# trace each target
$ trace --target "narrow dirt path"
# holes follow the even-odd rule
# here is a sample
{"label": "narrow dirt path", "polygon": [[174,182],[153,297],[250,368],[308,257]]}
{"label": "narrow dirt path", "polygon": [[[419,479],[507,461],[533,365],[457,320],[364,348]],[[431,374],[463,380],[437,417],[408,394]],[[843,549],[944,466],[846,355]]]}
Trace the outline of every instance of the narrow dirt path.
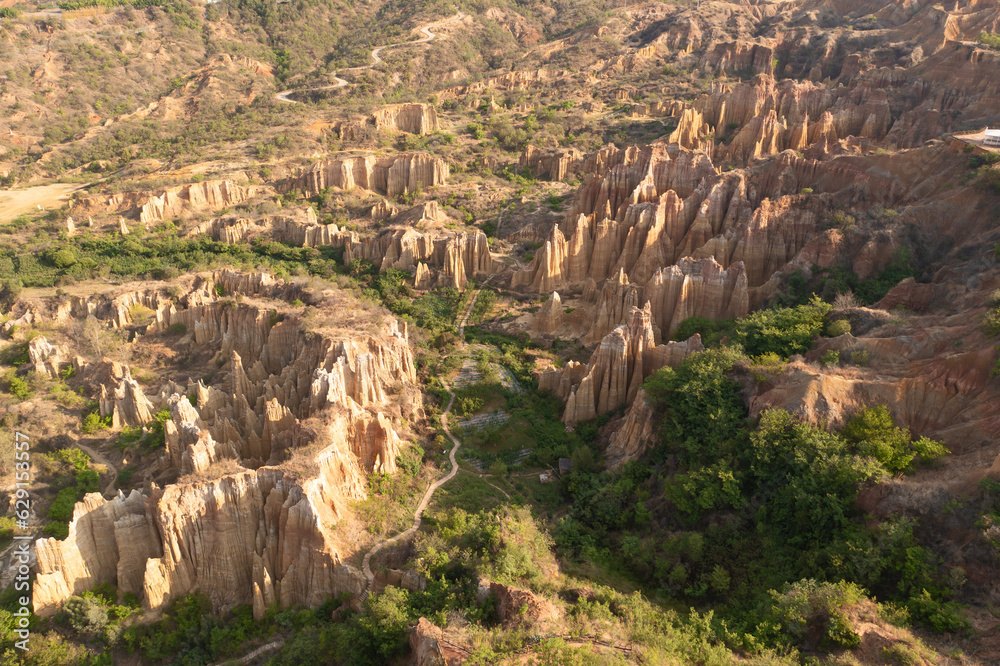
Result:
{"label": "narrow dirt path", "polygon": [[482,289],[476,289],[473,293],[468,306],[462,318],[459,323],[458,329],[459,333],[459,338],[464,340],[464,330],[480,293]]}
{"label": "narrow dirt path", "polygon": [[74,441],[74,445],[85,453],[90,456],[93,461],[99,464],[105,465],[112,472],[117,473],[118,471],[117,466],[108,459],[99,451],[90,446],[83,443],[79,440]]}
{"label": "narrow dirt path", "polygon": [[105,466],[111,475],[111,478],[102,491],[104,495],[113,495],[117,488],[116,484],[120,470],[118,469],[117,465],[113,463],[98,450],[82,442],[78,437],[73,440],[73,446],[80,449],[90,457],[92,462]]}
{"label": "narrow dirt path", "polygon": [[462,443],[451,433],[447,421],[447,417],[451,410],[455,399],[454,391],[442,380],[442,384],[449,394],[450,398],[449,402],[441,417],[442,428],[454,445],[449,454],[451,469],[449,473],[429,486],[414,513],[414,520],[412,526],[406,530],[373,546],[366,554],[363,561],[363,568],[364,574],[368,581],[366,592],[370,590],[375,577],[371,569],[370,562],[373,555],[384,547],[410,536],[420,527],[422,520],[422,515],[436,490],[456,476],[459,469],[457,465],[456,454]]}
{"label": "narrow dirt path", "polygon": [[300,103],[290,97],[291,94],[304,92],[339,89],[348,86],[349,82],[339,77],[340,72],[358,72],[370,69],[384,62],[380,55],[385,50],[399,47],[430,43],[438,36],[431,29],[463,20],[467,16],[460,10],[456,15],[414,29],[424,34],[423,38],[413,41],[402,42],[375,47],[371,52],[372,65],[349,68],[334,73],[335,84],[297,91],[291,89],[279,92],[275,96],[277,100],[288,103]]}
{"label": "narrow dirt path", "polygon": [[[462,444],[452,433],[448,424],[448,416],[451,412],[455,399],[455,394],[447,383],[442,379],[442,384],[450,396],[449,401],[441,416],[442,429],[454,445],[449,454],[451,469],[446,475],[429,486],[416,509],[412,526],[406,530],[392,537],[375,544],[365,555],[363,561],[363,572],[367,580],[367,586],[361,596],[363,602],[371,591],[375,576],[371,568],[371,559],[380,550],[388,545],[409,537],[420,527],[423,513],[430,502],[435,491],[456,476],[459,470],[456,459],[456,454]],[[462,324],[463,328],[468,315],[477,300],[479,291],[477,290],[473,295]]]}

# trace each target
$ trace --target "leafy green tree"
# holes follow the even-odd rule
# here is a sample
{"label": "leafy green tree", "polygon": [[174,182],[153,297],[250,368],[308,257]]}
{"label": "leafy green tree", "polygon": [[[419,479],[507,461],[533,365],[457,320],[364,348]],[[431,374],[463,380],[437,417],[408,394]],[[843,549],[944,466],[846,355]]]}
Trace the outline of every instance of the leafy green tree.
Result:
{"label": "leafy green tree", "polygon": [[677,508],[693,520],[697,520],[706,513],[718,509],[739,509],[744,504],[739,481],[725,461],[720,461],[714,465],[696,468],[684,473],[677,474],[670,478],[666,487],[666,494],[673,501]]}
{"label": "leafy green tree", "polygon": [[63,609],[66,614],[68,623],[73,629],[82,634],[95,635],[103,631],[109,620],[107,610],[97,597],[91,596],[72,596],[65,602]]}
{"label": "leafy green tree", "polygon": [[792,544],[802,545],[826,541],[848,524],[859,484],[867,479],[884,475],[884,471],[876,462],[853,455],[844,441],[836,435],[801,422],[784,410],[768,410],[762,414],[758,429],[750,434],[749,445],[742,455],[747,465],[748,482],[747,495],[762,505],[758,515],[763,521],[779,531]]}
{"label": "leafy green tree", "polygon": [[654,401],[665,410],[661,430],[664,441],[671,450],[678,450],[684,462],[690,465],[697,461],[712,461],[724,456],[731,448],[731,440],[736,437],[747,415],[740,396],[738,385],[726,375],[741,356],[740,350],[733,348],[725,348],[692,354],[678,368],[664,367],[646,379],[644,388]]}
{"label": "leafy green tree", "polygon": [[789,308],[777,308],[766,310],[758,310],[735,322],[734,340],[743,345],[747,354],[751,356],[773,353],[785,358],[795,354],[803,354],[811,349],[814,341],[822,332],[825,315],[833,308],[815,296],[808,304]]}
{"label": "leafy green tree", "polygon": [[885,406],[880,405],[864,409],[848,422],[841,431],[841,436],[862,455],[871,457],[877,460],[891,473],[904,472],[911,468],[915,458],[919,455],[922,461],[929,462],[949,452],[941,443],[923,437],[914,443],[908,429],[896,427],[891,415]]}
{"label": "leafy green tree", "polygon": [[771,591],[773,602],[769,615],[776,620],[783,633],[794,642],[804,641],[808,632],[818,630],[821,648],[851,648],[859,646],[862,639],[851,627],[846,614],[847,609],[867,600],[866,591],[851,582],[830,583],[807,579],[785,586],[782,592]]}
{"label": "leafy green tree", "polygon": [[389,586],[379,595],[370,597],[366,602],[366,612],[357,619],[356,644],[347,646],[346,661],[350,664],[378,664],[387,663],[403,654],[407,645],[409,617],[408,609],[409,591],[398,587]]}

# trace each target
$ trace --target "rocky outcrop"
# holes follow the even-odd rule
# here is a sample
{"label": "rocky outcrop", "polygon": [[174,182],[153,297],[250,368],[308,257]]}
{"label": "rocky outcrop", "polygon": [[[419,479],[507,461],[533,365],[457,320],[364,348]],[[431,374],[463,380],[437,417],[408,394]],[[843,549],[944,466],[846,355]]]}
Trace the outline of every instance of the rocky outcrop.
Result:
{"label": "rocky outcrop", "polygon": [[544,152],[531,145],[527,145],[519,160],[519,170],[529,170],[536,179],[555,181],[560,181],[578,173],[584,162],[585,154],[575,148],[569,148]]}
{"label": "rocky outcrop", "polygon": [[40,539],[35,543],[37,577],[33,587],[34,612],[43,615],[52,615],[68,597],[90,589],[101,583],[115,581],[123,592],[142,594],[144,573],[147,559],[161,557],[163,553],[156,526],[147,515],[146,498],[136,490],[127,497],[121,493],[111,501],[107,501],[97,493],[88,494],[76,505],[66,540]]}
{"label": "rocky outcrop", "polygon": [[552,334],[559,328],[563,312],[563,308],[561,299],[558,293],[553,291],[550,296],[536,314],[534,318],[532,328],[536,331],[542,334]]}
{"label": "rocky outcrop", "polygon": [[471,95],[480,95],[489,91],[525,90],[538,85],[543,85],[552,78],[552,74],[545,68],[532,71],[515,71],[495,77],[486,79],[463,86],[446,89],[436,92],[440,100],[464,98]]}
{"label": "rocky outcrop", "polygon": [[[61,367],[68,362],[68,350],[61,346],[49,343],[44,336],[38,336],[28,342],[28,349],[29,361],[36,373],[53,378],[58,378]],[[74,369],[79,369],[80,362],[73,362]]]}
{"label": "rocky outcrop", "polygon": [[139,597],[147,608],[158,608],[170,599],[197,589],[208,595],[216,608],[253,603],[257,592],[287,607],[294,604],[317,605],[329,597],[344,593],[358,594],[365,582],[359,570],[343,563],[331,545],[326,523],[335,517],[327,508],[332,498],[324,497],[323,479],[332,471],[322,465],[317,478],[303,484],[277,467],[225,476],[212,482],[171,486],[147,498],[136,492],[107,501],[94,493],[77,505],[67,540],[41,539],[36,544],[38,574],[33,598],[35,612],[46,617],[56,611],[65,599],[107,581]]}
{"label": "rocky outcrop", "polygon": [[492,582],[489,587],[491,593],[495,599],[498,617],[504,625],[521,624],[533,625],[548,620],[558,619],[558,611],[548,600],[539,597],[529,590]]}
{"label": "rocky outcrop", "polygon": [[[670,115],[677,119],[677,126],[669,139],[685,148],[708,151],[716,163],[745,164],[757,158],[776,154],[788,149],[824,155],[839,149],[841,140],[852,138],[877,142],[886,139],[893,126],[893,114],[889,96],[881,86],[859,84],[850,88],[831,89],[820,83],[787,79],[778,82],[768,73],[761,73],[748,82],[735,85],[713,84],[712,92],[689,105],[674,105],[646,109],[650,115]],[[748,50],[737,50],[735,64],[769,73],[772,55],[768,48],[753,44]],[[719,55],[717,67],[726,68],[728,58]],[[734,45],[717,45],[728,53]]]}
{"label": "rocky outcrop", "polygon": [[772,73],[772,62],[774,58],[774,52],[772,48],[763,45],[743,42],[733,42],[731,43],[719,43],[711,50],[706,52],[699,63],[701,67],[713,70],[717,75],[732,74],[745,74]]}
{"label": "rocky outcrop", "polygon": [[218,180],[189,184],[167,189],[161,194],[150,198],[139,207],[138,217],[141,224],[148,225],[178,216],[185,211],[199,212],[224,208],[243,202],[255,195],[259,188],[248,184],[238,184],[228,180]]}
{"label": "rocky outcrop", "polygon": [[656,440],[656,416],[648,397],[644,390],[640,389],[634,401],[627,411],[624,420],[613,434],[610,443],[605,452],[609,468],[614,469],[620,468],[629,461],[639,459]]}
{"label": "rocky outcrop", "polygon": [[438,130],[438,121],[435,107],[431,104],[412,103],[414,104],[401,104],[384,107],[375,111],[372,118],[377,130],[396,132],[405,132],[425,136]]}
{"label": "rocky outcrop", "polygon": [[411,654],[409,663],[413,666],[460,666],[470,655],[470,651],[447,640],[443,630],[422,616],[410,630],[409,639]]}
{"label": "rocky outcrop", "polygon": [[[875,197],[897,207],[906,197],[894,175],[859,169],[849,158],[820,162],[786,151],[759,170],[718,173],[706,154],[660,143],[640,148],[605,148],[583,159],[583,170],[590,170],[563,222],[553,226],[531,261],[514,272],[510,284],[513,289],[570,297],[582,293],[586,302],[593,304],[592,325],[580,339],[586,344],[595,343],[621,322],[630,307],[651,301],[655,325],[667,336],[694,310],[709,318],[740,316],[775,293],[784,271],[830,265],[841,249],[821,246],[820,228],[830,209],[830,200],[800,193],[806,187],[838,194],[845,207]],[[877,272],[891,252],[891,243],[875,240],[858,254],[859,270]]]}
{"label": "rocky outcrop", "polygon": [[695,261],[683,259],[673,266],[669,266],[656,272],[644,288],[643,296],[651,306],[653,321],[666,339],[672,335],[681,322],[691,317],[703,317],[715,320],[742,317],[749,311],[749,298],[746,275],[742,263],[737,263],[725,270],[712,258]]}
{"label": "rocky outcrop", "polygon": [[423,262],[418,262],[415,272],[414,283],[414,287],[417,289],[429,289],[432,283],[432,278],[428,266]]}
{"label": "rocky outcrop", "polygon": [[152,404],[148,399],[136,380],[132,379],[129,369],[126,366],[124,376],[116,387],[109,389],[102,384],[99,405],[101,417],[111,416],[112,427],[117,429],[123,426],[138,427],[150,422],[154,409]]}
{"label": "rocky outcrop", "polygon": [[446,184],[449,176],[449,166],[446,160],[432,155],[411,153],[392,156],[378,156],[372,155],[317,163],[301,172],[297,176],[284,180],[276,186],[282,192],[298,189],[304,192],[306,196],[314,196],[322,190],[330,187],[346,190],[357,188],[367,189],[393,198],[418,190]]}
{"label": "rocky outcrop", "polygon": [[384,200],[379,200],[372,208],[370,212],[370,216],[373,221],[380,222],[390,218],[398,212],[398,208]]}
{"label": "rocky outcrop", "polygon": [[38,577],[35,589],[35,612],[48,616],[69,596],[108,581],[138,596],[149,609],[196,588],[209,595],[216,608],[249,603],[260,613],[272,603],[315,605],[335,594],[358,594],[366,582],[360,572],[344,563],[334,526],[351,515],[349,502],[366,497],[366,473],[393,473],[402,443],[393,423],[417,411],[416,373],[405,327],[388,316],[372,313],[377,332],[344,334],[339,314],[331,327],[305,332],[299,319],[275,317],[271,310],[215,296],[214,284],[225,294],[309,299],[319,312],[345,304],[325,305],[321,298],[266,275],[218,272],[212,281],[197,282],[177,303],[188,307],[165,310],[164,325],[184,324],[192,343],[216,350],[231,372],[220,388],[197,382],[147,398],[126,367],[108,375],[114,390],[102,389],[101,411],[112,415],[116,425],[148,423],[153,410],[166,405],[171,415],[164,425],[163,473],[194,475],[161,490],[104,500],[95,493],[78,505],[67,541],[39,540]]}
{"label": "rocky outcrop", "polygon": [[445,235],[438,232],[423,233],[411,228],[389,227],[373,237],[359,238],[353,236],[346,246],[344,260],[348,265],[356,259],[366,259],[373,262],[381,272],[391,267],[416,273],[421,263],[427,271],[431,267],[439,269],[437,279],[426,274],[421,276],[421,284],[428,286],[435,283],[464,288],[469,276],[488,275],[500,270],[501,265],[493,258],[486,235],[480,230]]}
{"label": "rocky outcrop", "polygon": [[689,353],[703,349],[699,336],[681,343],[657,344],[657,335],[653,325],[650,303],[643,308],[632,308],[627,324],[616,327],[602,339],[586,367],[572,362],[562,370],[551,371],[539,377],[539,387],[551,391],[567,402],[563,421],[570,425],[610,412],[625,404],[631,404],[639,393],[643,380],[654,371],[667,365],[678,365]]}
{"label": "rocky outcrop", "polygon": [[[420,265],[424,266],[418,280],[421,288],[429,288],[437,284],[463,288],[470,276],[494,274],[503,267],[491,254],[487,237],[482,231],[456,232],[441,228],[441,223],[449,220],[436,201],[427,201],[395,216],[392,224],[369,236],[341,228],[335,224],[321,224],[298,215],[267,218],[253,222],[246,220],[216,220],[203,228],[219,240],[230,242],[254,236],[266,235],[288,243],[309,247],[331,246],[344,248],[344,263],[349,266],[356,258],[372,261],[380,271],[393,268],[416,273]],[[121,307],[124,313],[127,309],[124,302]]]}

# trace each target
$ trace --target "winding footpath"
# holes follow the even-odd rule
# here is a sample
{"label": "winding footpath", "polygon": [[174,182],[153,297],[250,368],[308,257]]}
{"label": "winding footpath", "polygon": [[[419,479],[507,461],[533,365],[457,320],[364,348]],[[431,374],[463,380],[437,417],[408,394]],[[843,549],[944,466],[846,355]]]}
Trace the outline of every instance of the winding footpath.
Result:
{"label": "winding footpath", "polygon": [[[425,492],[419,504],[414,512],[413,524],[406,530],[375,544],[364,556],[362,569],[367,581],[367,585],[360,597],[362,603],[366,600],[371,591],[375,576],[371,568],[371,559],[381,549],[393,543],[407,538],[416,532],[422,522],[422,515],[429,504],[435,491],[456,476],[459,470],[455,455],[461,446],[461,442],[451,432],[448,423],[448,416],[451,412],[455,398],[455,394],[447,383],[442,379],[442,384],[450,397],[449,401],[441,416],[442,428],[453,444],[449,457],[451,469],[445,476],[432,483]],[[464,332],[464,327],[481,290],[475,290],[459,328],[461,336]]]}
{"label": "winding footpath", "polygon": [[[432,32],[430,28],[438,28],[445,25],[463,20],[467,15],[460,11],[455,15],[448,18],[431,23],[415,29],[425,35],[421,39],[380,46],[373,49],[371,53],[372,65],[344,69],[342,72],[359,72],[370,69],[384,62],[380,55],[384,50],[398,47],[429,43],[437,37],[436,33]],[[348,81],[339,77],[340,70],[332,75],[336,83],[330,85],[296,91],[291,89],[276,93],[276,100],[288,103],[300,103],[294,99],[289,96],[296,93],[315,91],[339,89],[350,85]]]}
{"label": "winding footpath", "polygon": [[372,588],[375,576],[371,569],[370,564],[372,556],[386,546],[409,537],[420,527],[422,520],[422,515],[436,490],[456,476],[459,469],[456,460],[456,454],[462,443],[451,433],[447,421],[447,417],[451,410],[455,399],[454,391],[442,380],[442,384],[451,397],[441,417],[442,428],[454,445],[449,454],[451,469],[449,473],[429,486],[414,513],[414,518],[412,526],[406,530],[373,546],[366,554],[363,561],[363,571],[368,583],[366,589],[361,596],[362,602],[366,599]]}

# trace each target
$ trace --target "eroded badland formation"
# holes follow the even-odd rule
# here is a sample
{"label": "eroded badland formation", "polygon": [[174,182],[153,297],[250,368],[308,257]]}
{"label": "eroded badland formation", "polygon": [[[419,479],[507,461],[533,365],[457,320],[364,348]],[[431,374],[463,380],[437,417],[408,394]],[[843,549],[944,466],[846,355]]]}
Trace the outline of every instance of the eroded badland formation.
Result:
{"label": "eroded badland formation", "polygon": [[[116,4],[0,2],[0,293],[3,351],[0,505],[15,510],[14,431],[31,437],[31,518],[0,529],[0,586],[13,583],[13,535],[34,534],[31,599],[37,648],[24,654],[5,641],[4,663],[208,663],[245,656],[277,663],[523,663],[540,655],[573,663],[997,663],[1000,634],[1000,149],[983,145],[983,128],[1000,126],[1000,7],[995,0],[640,3],[266,3],[165,1]],[[782,487],[794,493],[792,517],[781,517]],[[709,610],[728,624],[700,624]]]}

